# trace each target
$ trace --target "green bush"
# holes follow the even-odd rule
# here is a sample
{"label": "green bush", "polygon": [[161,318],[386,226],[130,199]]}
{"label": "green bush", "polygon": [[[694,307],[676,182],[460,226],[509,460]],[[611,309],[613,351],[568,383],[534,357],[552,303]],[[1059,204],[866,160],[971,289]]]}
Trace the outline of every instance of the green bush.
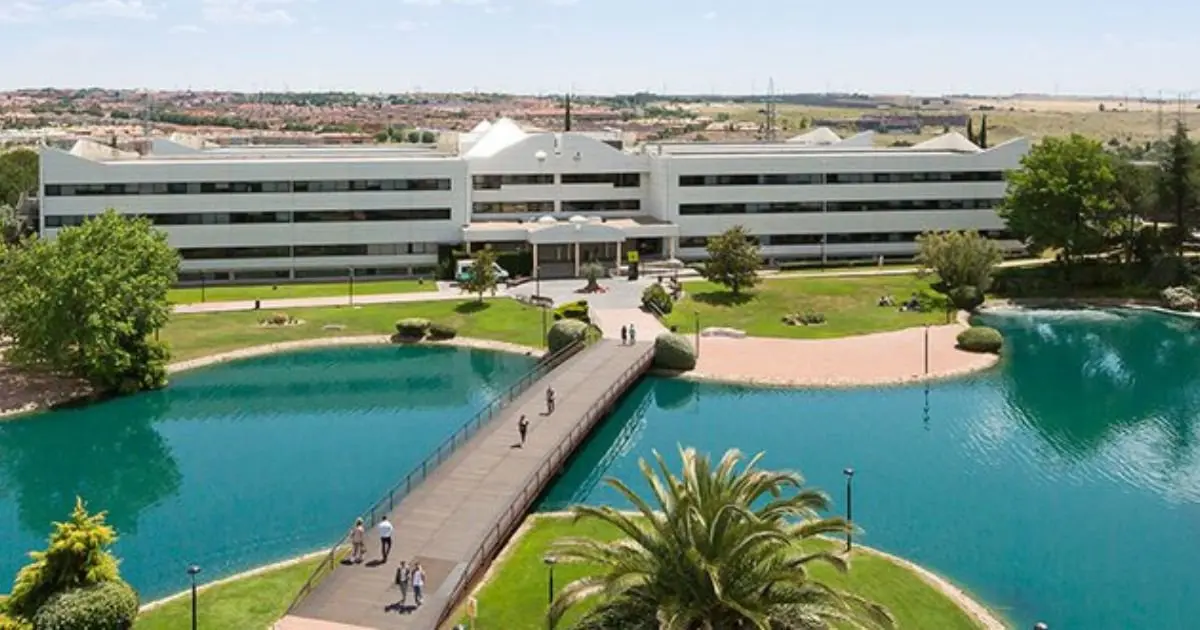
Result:
{"label": "green bush", "polygon": [[670,295],[664,287],[659,282],[648,286],[644,289],[641,299],[643,307],[652,312],[656,311],[664,315],[672,313],[674,303]]}
{"label": "green bush", "polygon": [[9,617],[2,613],[0,613],[0,630],[31,630],[32,626],[25,622]]}
{"label": "green bush", "polygon": [[682,335],[667,333],[662,333],[655,340],[653,364],[656,368],[680,371],[691,370],[695,368],[697,359],[695,351],[690,341]]}
{"label": "green bush", "polygon": [[577,320],[590,324],[589,307],[586,300],[580,300],[575,302],[565,303],[554,309],[553,318],[556,321],[566,320],[568,319]]}
{"label": "green bush", "polygon": [[555,323],[549,330],[547,334],[548,349],[550,353],[555,353],[577,341],[584,340],[588,332],[589,327],[587,323],[576,319],[565,319]]}
{"label": "green bush", "polygon": [[54,596],[39,608],[34,618],[33,630],[127,630],[132,627],[138,613],[139,601],[136,592],[124,581],[115,581],[67,591]]}
{"label": "green bush", "polygon": [[445,340],[452,339],[457,336],[457,331],[453,326],[437,323],[432,323],[428,329],[428,335],[431,340]]}
{"label": "green bush", "polygon": [[1002,334],[994,328],[982,326],[973,326],[959,333],[957,337],[957,347],[966,351],[980,353],[999,353],[1003,344]]}
{"label": "green bush", "polygon": [[431,327],[431,323],[428,319],[420,318],[406,318],[397,321],[395,325],[398,335],[403,338],[410,339],[420,339],[424,337]]}
{"label": "green bush", "polygon": [[947,295],[952,305],[960,310],[972,311],[979,307],[984,301],[984,297],[983,293],[973,286],[961,286],[950,289]]}

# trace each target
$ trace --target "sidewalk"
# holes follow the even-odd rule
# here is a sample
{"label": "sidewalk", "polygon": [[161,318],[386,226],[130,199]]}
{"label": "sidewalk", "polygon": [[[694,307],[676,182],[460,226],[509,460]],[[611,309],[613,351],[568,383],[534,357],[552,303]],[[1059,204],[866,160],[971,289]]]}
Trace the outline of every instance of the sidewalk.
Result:
{"label": "sidewalk", "polygon": [[621,326],[632,324],[635,328],[638,340],[652,341],[660,334],[668,331],[654,316],[638,308],[611,308],[593,310],[594,321],[601,329],[605,339],[621,339]]}
{"label": "sidewalk", "polygon": [[[419,292],[354,296],[353,306],[381,304],[469,299],[472,294],[462,293],[455,289],[440,289],[436,292]],[[260,309],[265,311],[315,307],[346,306],[352,305],[348,295],[339,296],[261,300]],[[177,304],[172,311],[179,314],[225,312],[254,310],[255,304],[253,300]],[[501,289],[496,292],[497,297],[507,296],[507,290]]]}

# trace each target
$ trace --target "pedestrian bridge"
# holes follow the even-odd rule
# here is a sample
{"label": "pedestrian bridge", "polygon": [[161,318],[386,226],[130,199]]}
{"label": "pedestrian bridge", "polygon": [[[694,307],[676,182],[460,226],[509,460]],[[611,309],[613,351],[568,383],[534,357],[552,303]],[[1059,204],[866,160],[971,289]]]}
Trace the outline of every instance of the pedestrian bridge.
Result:
{"label": "pedestrian bridge", "polygon": [[[442,624],[521,522],[528,509],[594,427],[625,392],[650,368],[654,344],[645,340],[629,346],[608,338],[584,349],[549,358],[468,425],[362,517],[369,527],[385,516],[397,527],[388,564],[379,564],[379,540],[374,531],[368,531],[366,564],[341,565],[346,540],[333,548],[275,630],[347,630],[369,628],[432,630]],[[392,583],[400,559],[421,562],[427,575],[425,603],[417,609],[399,606],[400,592]],[[528,440],[521,448],[516,425],[522,413],[529,419]],[[552,386],[558,395],[555,413],[546,416],[545,391]]]}

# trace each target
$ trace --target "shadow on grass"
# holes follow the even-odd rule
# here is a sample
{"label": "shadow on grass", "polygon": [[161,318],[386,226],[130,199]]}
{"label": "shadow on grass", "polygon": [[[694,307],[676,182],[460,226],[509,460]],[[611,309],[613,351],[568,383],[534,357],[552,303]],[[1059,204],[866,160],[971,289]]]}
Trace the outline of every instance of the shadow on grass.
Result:
{"label": "shadow on grass", "polygon": [[736,295],[730,291],[721,291],[719,292],[711,292],[695,293],[691,295],[692,299],[696,302],[712,306],[738,306],[743,305],[749,302],[754,298],[754,294],[743,292]]}
{"label": "shadow on grass", "polygon": [[458,304],[454,309],[458,314],[475,314],[486,310],[491,307],[491,303],[472,300]]}

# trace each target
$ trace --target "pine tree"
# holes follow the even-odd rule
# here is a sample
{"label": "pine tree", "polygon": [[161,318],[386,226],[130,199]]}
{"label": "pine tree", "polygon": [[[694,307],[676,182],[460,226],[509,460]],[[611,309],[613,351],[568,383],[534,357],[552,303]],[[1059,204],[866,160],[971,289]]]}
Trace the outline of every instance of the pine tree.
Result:
{"label": "pine tree", "polygon": [[982,117],[978,138],[978,146],[983,149],[987,149],[988,145],[987,140],[987,117],[985,113]]}
{"label": "pine tree", "polygon": [[568,132],[572,130],[571,105],[571,96],[568,92],[565,97],[564,131]]}
{"label": "pine tree", "polygon": [[966,128],[966,132],[967,138],[970,142],[975,143],[975,138],[973,128],[973,118],[968,117]]}

